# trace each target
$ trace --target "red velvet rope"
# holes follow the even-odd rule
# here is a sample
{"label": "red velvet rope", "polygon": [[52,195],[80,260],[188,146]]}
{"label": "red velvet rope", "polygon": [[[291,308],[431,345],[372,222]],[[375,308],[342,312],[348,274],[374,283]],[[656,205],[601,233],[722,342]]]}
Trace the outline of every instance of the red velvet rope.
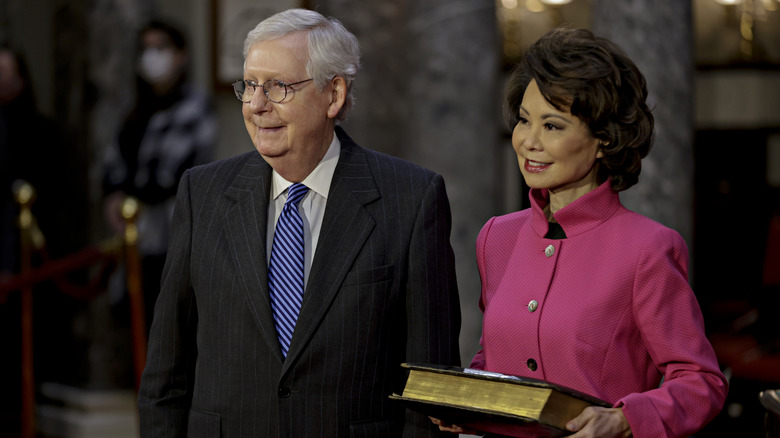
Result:
{"label": "red velvet rope", "polygon": [[[37,252],[44,262],[28,273],[15,275],[0,282],[0,304],[6,301],[8,294],[26,287],[30,287],[45,281],[53,280],[59,289],[66,295],[74,299],[87,300],[96,296],[102,292],[102,288],[108,276],[116,267],[118,258],[116,251],[103,249],[97,246],[89,246],[77,252],[59,259],[51,260],[45,246]],[[67,279],[66,275],[77,270],[89,267],[96,266],[97,263],[98,269],[97,273],[92,275],[86,285],[77,285]]]}

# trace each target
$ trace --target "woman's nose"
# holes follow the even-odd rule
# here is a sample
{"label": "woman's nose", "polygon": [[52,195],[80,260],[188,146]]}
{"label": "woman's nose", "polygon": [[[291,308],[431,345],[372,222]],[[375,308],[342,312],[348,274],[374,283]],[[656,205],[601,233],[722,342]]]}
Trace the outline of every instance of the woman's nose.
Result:
{"label": "woman's nose", "polygon": [[532,150],[536,150],[541,148],[541,144],[539,136],[534,132],[529,132],[526,136],[524,140],[523,145],[526,149]]}
{"label": "woman's nose", "polygon": [[541,140],[539,134],[536,129],[525,127],[521,128],[517,127],[513,135],[513,143],[518,147],[529,150],[537,150],[542,148]]}

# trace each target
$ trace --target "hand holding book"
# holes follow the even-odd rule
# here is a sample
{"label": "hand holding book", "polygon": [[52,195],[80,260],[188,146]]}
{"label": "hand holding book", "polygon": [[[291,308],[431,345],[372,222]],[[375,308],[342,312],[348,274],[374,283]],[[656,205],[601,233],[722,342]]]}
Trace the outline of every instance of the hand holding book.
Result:
{"label": "hand holding book", "polygon": [[460,434],[465,434],[472,435],[478,433],[478,431],[470,429],[464,429],[463,427],[453,424],[448,423],[440,419],[432,417],[429,417],[432,422],[439,427],[441,431]]}
{"label": "hand holding book", "polygon": [[628,437],[632,436],[630,426],[621,408],[609,408],[592,406],[584,409],[582,413],[570,421],[566,425],[566,429],[573,432],[577,432],[569,438],[577,438],[581,435],[591,437]]}

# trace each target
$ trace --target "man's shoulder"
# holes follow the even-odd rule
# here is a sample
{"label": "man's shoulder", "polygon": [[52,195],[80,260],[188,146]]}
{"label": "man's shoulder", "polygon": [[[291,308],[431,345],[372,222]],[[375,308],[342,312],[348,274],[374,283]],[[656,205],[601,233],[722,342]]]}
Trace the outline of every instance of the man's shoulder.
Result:
{"label": "man's shoulder", "polygon": [[194,180],[208,179],[211,180],[231,180],[247,166],[260,166],[267,165],[261,158],[256,151],[250,151],[243,154],[206,163],[195,166],[189,169],[190,177]]}
{"label": "man's shoulder", "polygon": [[339,136],[342,146],[342,153],[346,155],[352,155],[351,159],[360,159],[359,157],[365,157],[366,163],[374,173],[379,173],[392,172],[398,175],[418,175],[424,177],[427,181],[437,175],[435,172],[422,166],[405,159],[359,145],[348,136],[342,129]]}
{"label": "man's shoulder", "polygon": [[248,151],[248,152],[234,156],[220,159],[194,166],[190,170],[193,172],[203,172],[207,173],[222,172],[229,172],[229,169],[240,167],[256,158],[260,158],[256,151]]}
{"label": "man's shoulder", "polygon": [[416,174],[423,174],[431,177],[437,173],[429,169],[405,159],[370,149],[365,149],[364,147],[370,166],[373,162],[374,167],[380,167],[384,169],[392,169],[396,171],[399,170]]}

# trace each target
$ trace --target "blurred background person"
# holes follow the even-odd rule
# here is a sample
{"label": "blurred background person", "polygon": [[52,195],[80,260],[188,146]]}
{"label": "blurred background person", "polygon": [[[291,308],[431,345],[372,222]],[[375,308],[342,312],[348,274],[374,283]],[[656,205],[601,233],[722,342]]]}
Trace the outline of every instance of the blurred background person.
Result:
{"label": "blurred background person", "polygon": [[56,234],[52,229],[57,223],[57,205],[62,199],[58,190],[62,183],[59,177],[65,176],[60,165],[65,155],[56,124],[39,112],[31,85],[31,81],[26,62],[20,54],[5,46],[0,51],[0,182],[0,278],[18,272],[18,230],[15,223],[18,212],[13,199],[13,185],[15,180],[26,180],[37,190],[37,199],[33,206],[33,211],[46,236],[56,242]]}
{"label": "blurred background person", "polygon": [[[67,231],[64,219],[66,209],[62,208],[68,201],[65,160],[70,149],[63,141],[58,124],[38,110],[29,69],[23,55],[10,47],[1,47],[0,52],[0,283],[20,271],[19,229],[16,224],[19,211],[14,199],[13,188],[15,181],[24,180],[31,184],[36,191],[36,197],[32,205],[32,211],[45,239],[46,249],[53,258],[67,251],[63,239]],[[75,310],[73,301],[54,290],[49,283],[35,284],[34,297],[35,376],[41,380],[64,380],[74,372],[75,361],[60,359],[73,349],[72,333],[68,330],[52,330],[51,327],[66,327]],[[17,430],[19,426],[21,387],[21,368],[18,353],[21,349],[20,292],[12,291],[4,302],[0,300],[0,347],[4,360],[0,361],[0,390],[0,432]],[[42,262],[42,253],[37,250],[32,262],[37,265]]]}
{"label": "blurred background person", "polygon": [[103,186],[104,194],[104,215],[111,228],[118,233],[124,230],[125,223],[120,213],[122,203],[128,195],[137,198],[142,204],[138,219],[139,238],[138,247],[142,262],[143,287],[145,298],[147,329],[150,325],[153,306],[159,291],[159,284],[166,253],[169,222],[172,215],[175,194],[179,180],[185,170],[195,165],[211,161],[217,141],[217,119],[210,98],[187,81],[188,52],[184,34],[172,24],[153,19],[140,33],[136,85],[136,100],[118,134],[117,141],[106,150]]}
{"label": "blurred background person", "polygon": [[15,212],[12,189],[13,180],[18,176],[15,167],[10,164],[15,161],[14,157],[23,152],[23,148],[13,148],[14,144],[19,142],[19,134],[10,130],[14,124],[8,119],[15,114],[15,107],[26,107],[30,110],[35,111],[35,105],[34,101],[24,105],[22,95],[33,96],[29,90],[25,93],[26,80],[22,76],[17,56],[9,48],[1,48],[0,53],[0,177],[2,193],[0,193],[0,279],[10,276],[16,269],[16,250],[17,232],[14,224]]}

